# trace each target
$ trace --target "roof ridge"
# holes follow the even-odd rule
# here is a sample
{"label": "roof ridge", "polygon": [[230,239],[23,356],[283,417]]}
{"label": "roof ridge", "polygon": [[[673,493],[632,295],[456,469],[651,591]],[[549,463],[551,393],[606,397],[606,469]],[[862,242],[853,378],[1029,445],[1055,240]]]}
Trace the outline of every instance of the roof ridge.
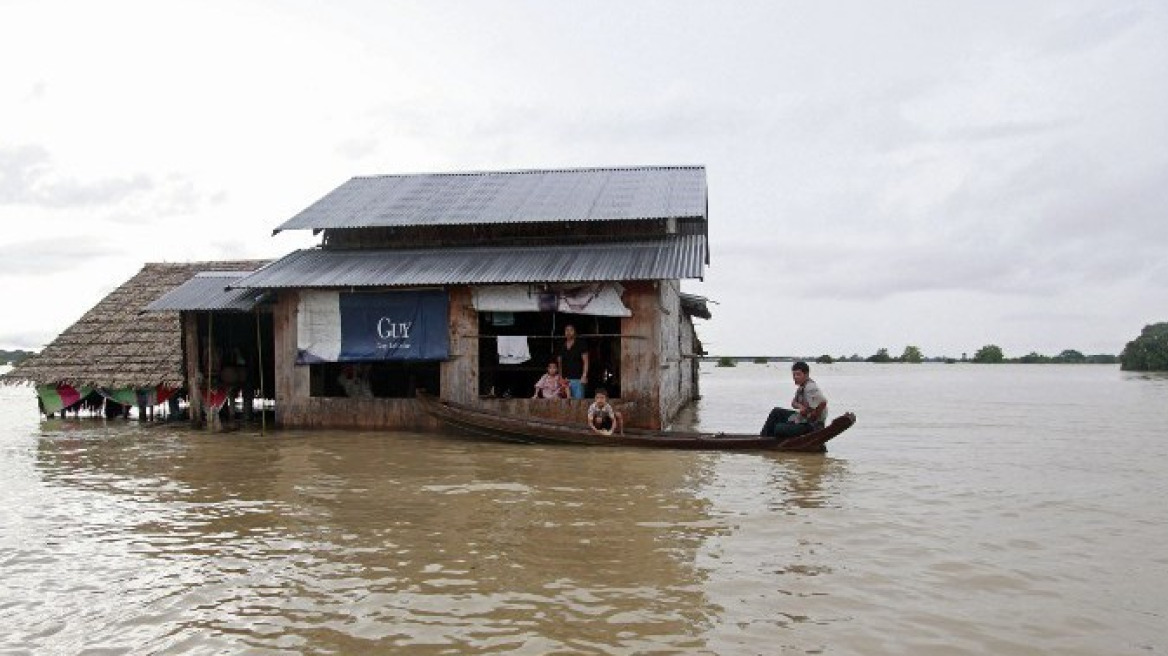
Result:
{"label": "roof ridge", "polygon": [[210,260],[180,261],[161,261],[145,262],[143,266],[196,266],[217,265],[224,266],[229,265],[271,261],[270,258],[247,258],[249,259],[227,260]]}
{"label": "roof ridge", "polygon": [[488,176],[495,175],[518,175],[552,173],[578,173],[624,171],[669,170],[703,170],[707,167],[703,164],[682,165],[640,165],[589,167],[543,168],[434,172],[393,173],[355,175],[352,179],[367,179],[397,177],[401,178],[445,176],[456,177]]}

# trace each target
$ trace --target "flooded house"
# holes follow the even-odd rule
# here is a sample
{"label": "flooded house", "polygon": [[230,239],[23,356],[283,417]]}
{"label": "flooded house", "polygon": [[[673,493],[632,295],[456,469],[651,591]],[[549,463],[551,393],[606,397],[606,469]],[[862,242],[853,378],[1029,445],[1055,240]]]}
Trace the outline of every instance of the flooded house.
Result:
{"label": "flooded house", "polygon": [[704,299],[681,293],[680,280],[702,278],[709,259],[706,179],[704,167],[630,167],[353,177],[275,229],[310,230],[322,236],[319,247],[296,251],[230,284],[233,289],[248,289],[273,294],[276,422],[283,427],[437,428],[415,397],[420,388],[447,400],[505,413],[581,421],[587,401],[532,400],[533,386],[552,358],[566,326],[571,323],[590,349],[590,388],[604,384],[634,426],[661,428],[698,393],[697,359],[702,353],[692,317],[709,317]]}
{"label": "flooded house", "polygon": [[705,298],[680,292],[681,280],[702,278],[709,261],[706,174],[698,165],[363,176],[350,179],[274,230],[312,230],[321,242],[273,261],[150,266],[89,313],[117,313],[121,327],[107,335],[73,327],[12,376],[41,384],[123,385],[140,395],[151,386],[185,391],[195,421],[242,395],[245,407],[257,396],[273,400],[278,427],[437,430],[440,424],[426,413],[419,392],[501,414],[582,422],[589,400],[532,399],[534,388],[571,324],[589,351],[588,393],[603,385],[632,427],[666,428],[680,409],[698,396],[698,367],[702,349],[693,318],[710,318]]}

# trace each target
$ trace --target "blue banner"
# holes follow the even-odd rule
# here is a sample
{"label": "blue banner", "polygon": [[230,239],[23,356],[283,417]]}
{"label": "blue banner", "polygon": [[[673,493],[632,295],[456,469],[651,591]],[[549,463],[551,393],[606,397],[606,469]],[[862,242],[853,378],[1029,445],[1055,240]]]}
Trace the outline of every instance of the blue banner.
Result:
{"label": "blue banner", "polygon": [[448,295],[444,290],[412,291],[368,293],[341,293],[339,299],[341,326],[341,345],[338,361],[421,360],[445,360],[449,355]]}

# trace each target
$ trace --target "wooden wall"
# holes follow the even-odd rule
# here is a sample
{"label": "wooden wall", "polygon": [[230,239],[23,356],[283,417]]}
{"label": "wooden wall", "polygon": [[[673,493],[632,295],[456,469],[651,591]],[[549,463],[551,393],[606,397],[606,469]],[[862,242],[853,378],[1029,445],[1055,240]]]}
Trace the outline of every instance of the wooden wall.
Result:
{"label": "wooden wall", "polygon": [[659,292],[657,283],[649,281],[637,281],[625,283],[624,303],[632,312],[632,316],[621,319],[622,346],[621,361],[621,400],[627,405],[626,418],[630,426],[652,429],[659,429],[662,425],[660,406],[659,374],[660,358],[658,348],[660,337],[660,323]]}
{"label": "wooden wall", "polygon": [[440,424],[421,409],[418,400],[402,398],[360,399],[320,397],[309,397],[296,400],[290,407],[277,405],[277,423],[280,427],[309,428],[341,428],[346,429],[433,432],[441,429]]}
{"label": "wooden wall", "polygon": [[283,428],[346,428],[370,430],[407,430],[430,431],[439,429],[439,424],[420,409],[414,399],[358,399],[323,397],[312,397],[310,391],[310,371],[308,366],[296,366],[297,346],[297,317],[299,294],[294,290],[283,290],[273,310],[275,337],[275,369],[276,425]]}
{"label": "wooden wall", "polygon": [[456,287],[449,290],[450,354],[450,359],[441,365],[442,390],[440,395],[442,399],[465,404],[473,404],[478,398],[479,361],[478,314],[474,309],[472,303],[472,293],[470,287]]}
{"label": "wooden wall", "polygon": [[309,398],[309,374],[307,368],[295,366],[297,351],[297,317],[299,294],[294,290],[280,290],[273,312],[274,344],[274,365],[275,371],[273,383],[275,396],[276,423],[278,427],[295,427],[299,424],[294,420],[303,416],[304,412],[300,404]]}

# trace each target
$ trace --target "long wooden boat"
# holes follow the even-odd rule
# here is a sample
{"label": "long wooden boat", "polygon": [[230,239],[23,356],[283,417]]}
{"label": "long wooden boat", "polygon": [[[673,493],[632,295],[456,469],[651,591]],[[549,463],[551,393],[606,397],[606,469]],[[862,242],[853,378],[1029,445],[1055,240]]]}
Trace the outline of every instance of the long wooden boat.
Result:
{"label": "long wooden boat", "polygon": [[653,431],[630,429],[623,434],[598,434],[584,427],[573,426],[542,419],[506,416],[455,403],[440,400],[430,395],[418,394],[427,413],[453,429],[473,435],[525,443],[563,443],[602,446],[617,446],[709,450],[825,452],[827,442],[850,428],[856,421],[855,415],[849,412],[837,417],[823,429],[791,438],[779,439],[755,435],[711,432]]}

